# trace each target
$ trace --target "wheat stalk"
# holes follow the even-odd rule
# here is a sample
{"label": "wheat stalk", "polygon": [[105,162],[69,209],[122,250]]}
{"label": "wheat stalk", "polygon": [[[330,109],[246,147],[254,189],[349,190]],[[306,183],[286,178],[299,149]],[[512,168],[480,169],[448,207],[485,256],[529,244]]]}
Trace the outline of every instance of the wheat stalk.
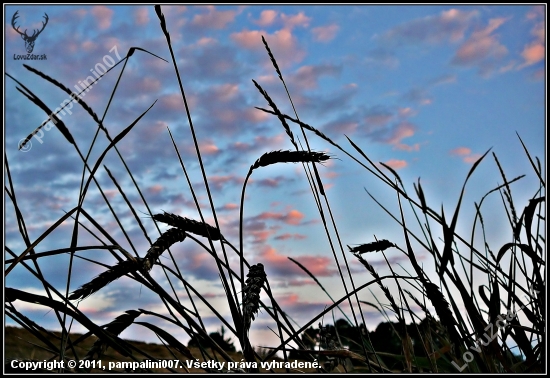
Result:
{"label": "wheat stalk", "polygon": [[254,84],[272,108],[274,112],[279,119],[291,141],[294,146],[298,149],[298,146],[295,141],[294,136],[285,118],[279,110],[275,103],[273,101],[265,90],[254,80],[252,80]]}
{"label": "wheat stalk", "polygon": [[[46,74],[30,66],[23,64],[25,68],[46,80],[50,82],[65,92],[81,106],[92,118],[98,125],[106,134],[108,137],[108,132],[104,127],[102,122],[97,115],[89,105],[80,97],[80,93],[84,92],[84,90],[78,94],[74,93],[68,88],[60,82],[52,78]],[[93,86],[97,81],[96,79],[92,84]]]}
{"label": "wheat stalk", "polygon": [[401,312],[394,299],[388,288],[382,284],[379,274],[375,270],[369,263],[358,254],[354,253],[357,258],[373,276],[378,282],[379,287],[381,288],[384,293],[386,297],[390,302],[392,309],[395,313],[401,323]]}

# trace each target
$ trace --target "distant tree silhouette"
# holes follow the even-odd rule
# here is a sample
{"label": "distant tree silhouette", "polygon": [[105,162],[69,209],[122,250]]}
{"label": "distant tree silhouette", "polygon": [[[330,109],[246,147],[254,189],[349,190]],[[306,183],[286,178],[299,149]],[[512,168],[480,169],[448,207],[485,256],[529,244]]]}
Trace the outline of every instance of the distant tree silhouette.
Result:
{"label": "distant tree silhouette", "polygon": [[[235,352],[236,349],[231,338],[225,338],[225,330],[223,326],[221,328],[221,332],[214,332],[209,334],[213,341],[215,341],[222,349],[226,351]],[[188,344],[189,347],[198,347],[202,346],[204,348],[208,347],[209,345],[208,341],[200,339],[198,335],[194,335],[191,339]]]}
{"label": "distant tree silhouette", "polygon": [[[308,350],[321,349],[346,349],[364,355],[362,340],[370,340],[375,351],[393,354],[399,356],[403,354],[403,341],[406,336],[410,337],[413,349],[413,353],[417,356],[426,357],[426,351],[423,345],[431,345],[430,350],[443,348],[442,339],[448,339],[448,333],[439,321],[429,316],[415,324],[403,325],[397,322],[381,322],[374,331],[368,332],[364,324],[356,327],[344,319],[337,319],[334,325],[330,324],[324,325],[319,324],[319,328],[309,327],[301,336],[302,341]],[[305,354],[297,352],[290,352],[289,359],[303,359]],[[398,360],[393,368],[400,368]]]}

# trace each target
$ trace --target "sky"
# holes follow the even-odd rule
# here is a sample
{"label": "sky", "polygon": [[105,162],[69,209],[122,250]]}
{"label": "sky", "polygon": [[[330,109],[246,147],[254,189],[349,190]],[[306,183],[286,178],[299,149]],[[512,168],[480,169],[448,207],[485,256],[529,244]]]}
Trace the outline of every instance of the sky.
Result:
{"label": "sky", "polygon": [[[240,194],[249,167],[266,151],[294,149],[278,120],[254,107],[270,107],[251,81],[255,80],[269,93],[283,114],[295,114],[261,40],[264,36],[277,61],[300,119],[318,129],[366,164],[348,141],[347,136],[375,162],[393,167],[414,199],[413,183],[420,179],[430,207],[453,214],[463,182],[473,163],[489,149],[496,154],[508,178],[527,175],[511,187],[520,212],[538,190],[538,181],[517,135],[545,167],[546,8],[541,5],[501,6],[472,5],[402,6],[367,5],[325,6],[285,5],[236,6],[162,6],[223,235],[238,248]],[[119,62],[132,47],[140,47],[159,57],[137,50],[129,60],[103,123],[113,137],[155,104],[117,146],[154,213],[165,211],[193,219],[200,219],[167,129],[172,133],[208,223],[214,224],[170,54],[153,6],[83,5],[4,5],[4,70],[54,109],[67,100],[67,94],[25,68],[25,63],[74,89],[91,75]],[[336,300],[344,295],[343,285],[302,166],[285,164],[255,170],[247,185],[244,212],[245,257],[253,264],[263,262],[273,293],[289,316],[301,326],[331,303],[325,293],[287,257],[296,259],[313,273]],[[32,242],[77,203],[83,165],[75,149],[55,127],[47,128],[20,152],[17,146],[48,117],[16,89],[20,85],[4,74],[4,148],[18,202]],[[397,194],[337,148],[311,134],[307,138],[313,150],[327,152],[333,159],[318,167],[344,248],[385,238],[405,249],[403,230],[369,195],[398,216]],[[96,176],[141,257],[150,246],[103,165],[108,168],[135,207],[153,241],[159,235],[118,155],[110,150]],[[141,308],[168,313],[155,295],[135,282],[124,277],[78,304],[80,309],[99,324],[106,324],[126,310]],[[183,274],[225,317],[230,317],[214,260],[202,248],[188,239],[172,248]],[[474,217],[474,203],[503,181],[492,154],[487,155],[467,184],[457,230],[469,237]],[[500,195],[488,196],[483,205],[486,233],[494,251],[511,239]],[[89,151],[97,126],[83,108],[73,105],[62,118],[84,155]],[[127,251],[132,249],[93,183],[83,206]],[[86,103],[102,118],[123,65],[119,64],[84,94]],[[41,259],[44,276],[61,292],[66,289],[69,255]],[[4,244],[18,255],[25,250],[9,197],[5,195]],[[20,266],[5,277],[5,286],[44,295],[40,282]],[[67,221],[38,245],[36,252],[69,247],[73,224]],[[71,291],[103,272],[105,268],[77,258],[71,278]],[[17,302],[17,309],[46,328],[59,329],[56,319],[47,309]],[[44,60],[24,60],[26,44],[11,23],[17,10],[16,26],[22,32],[42,29],[45,13],[49,21],[35,41],[33,53]],[[259,345],[273,341],[268,316],[261,312],[251,328],[251,339]],[[350,253],[346,253],[356,286],[373,279]],[[406,256],[394,248],[385,255],[400,274],[409,268]],[[154,334],[134,325],[121,336],[155,342]],[[382,254],[369,254],[367,259],[381,275],[390,273]],[[109,142],[101,132],[89,156],[94,164]],[[370,331],[384,318],[373,308],[362,308]],[[79,254],[111,265],[115,260],[102,249]],[[416,255],[430,275],[436,272],[427,252],[416,246]],[[360,292],[360,300],[386,302],[377,287]],[[221,323],[201,305],[206,326],[213,333]],[[81,228],[79,245],[99,245],[97,240]],[[189,338],[177,329],[164,325],[184,341]],[[415,224],[414,214],[405,211],[407,223]],[[293,132],[303,142],[301,131],[292,123]],[[158,266],[151,274],[163,280]],[[322,320],[332,324],[332,314]],[[186,298],[183,287],[176,288]]]}

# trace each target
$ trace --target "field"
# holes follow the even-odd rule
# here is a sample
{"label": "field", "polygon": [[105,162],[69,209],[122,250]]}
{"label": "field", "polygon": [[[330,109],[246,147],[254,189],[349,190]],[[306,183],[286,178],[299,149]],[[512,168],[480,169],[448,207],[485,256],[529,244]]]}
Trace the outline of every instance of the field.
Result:
{"label": "field", "polygon": [[[419,178],[409,190],[395,169],[370,157],[364,148],[347,137],[345,146],[295,115],[284,114],[269,93],[253,79],[254,86],[265,105],[258,110],[278,119],[293,149],[265,151],[251,164],[242,184],[236,238],[225,237],[212,190],[215,183],[210,180],[204,165],[205,150],[197,140],[192,114],[162,8],[155,5],[155,13],[166,42],[180,94],[181,108],[188,121],[196,162],[185,162],[169,127],[170,149],[180,168],[198,215],[196,219],[150,207],[131,168],[125,163],[125,154],[140,153],[120,148],[155,104],[148,107],[116,135],[103,124],[111,104],[121,100],[115,96],[127,63],[146,54],[165,60],[140,47],[132,47],[116,65],[100,76],[111,75],[115,66],[123,65],[102,117],[60,78],[53,78],[30,65],[24,65],[30,76],[65,92],[87,115],[97,128],[89,150],[82,151],[70,128],[56,114],[64,109],[51,110],[33,91],[8,73],[6,80],[49,117],[48,121],[64,136],[67,148],[75,149],[83,163],[77,204],[42,230],[39,238],[29,238],[28,224],[19,209],[18,190],[11,177],[9,161],[5,159],[5,194],[7,211],[13,212],[25,247],[22,251],[5,246],[5,278],[16,269],[25,269],[43,284],[43,293],[38,294],[21,287],[5,286],[5,315],[22,328],[5,327],[6,373],[13,359],[28,361],[148,361],[164,360],[224,362],[223,372],[422,373],[541,373],[545,371],[545,299],[545,172],[537,156],[532,156],[518,132],[518,140],[531,171],[509,178],[495,151],[488,150],[473,163],[460,188],[455,207],[451,212],[437,209],[425,193]],[[344,294],[336,299],[311,267],[289,258],[328,298],[324,309],[304,324],[297,324],[288,315],[271,285],[264,263],[250,252],[246,218],[247,188],[257,175],[275,166],[302,166],[332,253]],[[348,245],[342,238],[321,173],[324,166],[337,159],[353,164],[395,196],[395,211],[384,206],[369,191],[367,195],[390,216],[402,236],[401,240],[373,239],[358,245]],[[147,292],[156,295],[163,308],[135,308],[119,314],[105,325],[92,321],[93,312],[79,309],[80,302],[97,294],[122,278],[131,280],[136,293]],[[187,243],[196,245],[216,269],[225,308],[216,305],[181,273],[186,260],[172,251]],[[469,230],[461,226],[465,195],[469,182],[482,164],[492,164],[501,181],[473,204],[476,211]],[[506,242],[497,246],[485,236],[485,199],[500,197],[507,231]],[[109,227],[95,220],[86,201],[92,192],[102,199],[92,205],[113,216],[131,248],[123,248]],[[117,155],[140,198],[135,204],[105,164],[105,158]],[[56,317],[61,331],[52,332],[25,315],[19,304],[44,307]],[[68,259],[68,269],[58,273],[67,277],[65,287],[54,286],[41,271],[60,255]],[[269,319],[277,344],[265,345],[252,337],[251,330],[259,316]],[[123,214],[116,211],[97,176],[106,173],[127,207]],[[157,337],[160,344],[148,344],[118,337],[127,329],[139,326]],[[539,183],[528,189],[529,203],[517,203],[511,189],[527,174]],[[101,274],[76,288],[72,282],[75,265],[101,268]],[[63,241],[65,248],[44,250],[41,243],[61,228],[70,227],[71,238]],[[278,60],[263,36],[262,43],[283,89],[294,104]],[[219,372],[214,368],[204,365],[187,368],[142,368],[139,372]],[[125,229],[136,224],[149,244],[147,251],[135,247]],[[365,308],[374,309],[387,320],[372,331],[365,329]],[[391,274],[381,276],[370,261],[372,255],[383,256]],[[221,332],[209,332],[199,307],[209,309]],[[428,254],[437,271],[426,272],[418,251]],[[387,260],[388,252],[398,252],[407,258],[399,267]],[[314,138],[331,147],[330,152],[312,150],[309,143]],[[58,372],[98,373],[84,363],[81,368],[63,369]],[[92,153],[96,137],[107,138],[106,147]],[[192,338],[187,346],[173,334],[174,328]],[[20,143],[20,150],[40,131],[44,123]],[[375,287],[383,296],[365,300],[365,296]],[[84,335],[72,332],[75,323],[89,331]],[[359,284],[353,277],[368,275],[368,282]],[[359,262],[363,272],[352,271],[352,262]],[[113,370],[125,372],[119,365]]]}

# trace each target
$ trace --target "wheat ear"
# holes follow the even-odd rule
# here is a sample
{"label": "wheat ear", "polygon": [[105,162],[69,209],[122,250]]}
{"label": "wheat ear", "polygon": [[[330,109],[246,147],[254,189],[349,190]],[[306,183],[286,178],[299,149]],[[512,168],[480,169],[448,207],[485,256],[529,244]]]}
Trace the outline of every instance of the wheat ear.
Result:
{"label": "wheat ear", "polygon": [[93,294],[117,279],[129,273],[134,272],[138,269],[139,265],[138,260],[133,259],[131,260],[127,260],[120,262],[98,276],[88,283],[83,285],[72,293],[69,297],[70,300],[83,299]]}
{"label": "wheat ear", "polygon": [[147,253],[142,263],[142,268],[144,272],[149,272],[156,261],[164,251],[177,242],[182,242],[186,237],[185,231],[178,228],[171,228],[160,236],[150,248]]}
{"label": "wheat ear", "polygon": [[261,289],[267,278],[263,264],[259,263],[250,267],[244,289],[243,288],[244,294],[243,312],[244,320],[244,331],[248,332],[253,321],[259,309],[260,295]]}
{"label": "wheat ear", "polygon": [[[111,322],[105,326],[105,331],[110,335],[118,336],[123,331],[132,324],[137,317],[141,315],[142,312],[137,310],[128,310],[123,314],[117,317]],[[93,360],[96,353],[97,355],[97,359],[100,359],[109,346],[109,342],[100,338],[95,341],[92,347],[83,359],[86,360]]]}
{"label": "wheat ear", "polygon": [[223,238],[219,230],[212,226],[206,223],[197,221],[180,216],[175,214],[165,212],[162,214],[156,214],[151,217],[155,220],[164,223],[177,228],[184,231],[188,232],[214,240],[219,240]]}

